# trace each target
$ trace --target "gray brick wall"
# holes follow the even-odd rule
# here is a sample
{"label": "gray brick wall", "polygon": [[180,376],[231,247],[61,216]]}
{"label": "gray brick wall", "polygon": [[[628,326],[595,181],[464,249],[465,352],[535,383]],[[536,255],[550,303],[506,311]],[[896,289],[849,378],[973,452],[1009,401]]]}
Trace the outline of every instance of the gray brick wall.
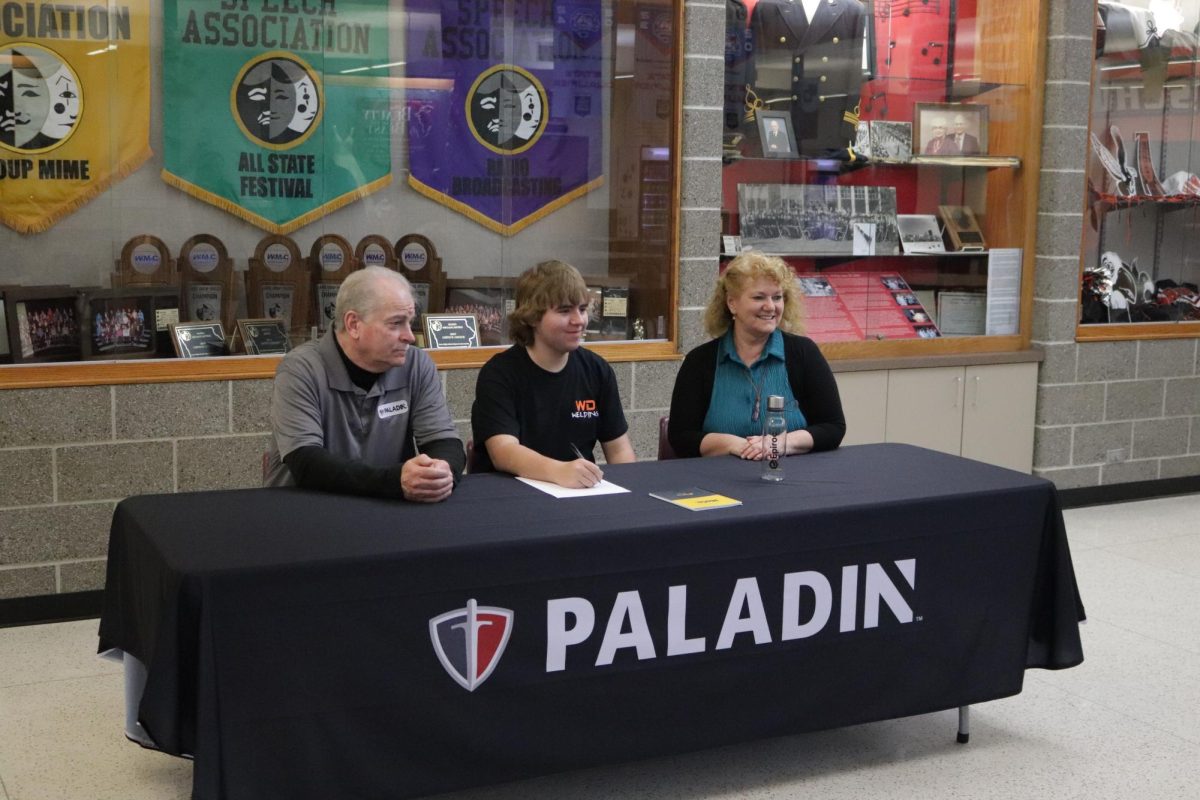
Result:
{"label": "gray brick wall", "polygon": [[1050,0],[1049,29],[1035,296],[1033,319],[1034,343],[1044,348],[1048,356],[1040,368],[1033,471],[1065,488],[1200,475],[1200,386],[1197,339],[1075,343],[1083,213],[1094,1],[1090,0]]}

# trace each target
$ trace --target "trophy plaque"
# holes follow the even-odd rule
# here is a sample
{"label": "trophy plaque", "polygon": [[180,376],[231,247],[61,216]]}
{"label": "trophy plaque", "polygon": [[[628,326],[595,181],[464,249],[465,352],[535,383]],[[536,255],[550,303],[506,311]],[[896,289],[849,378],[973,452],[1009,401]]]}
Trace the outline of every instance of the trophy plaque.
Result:
{"label": "trophy plaque", "polygon": [[337,234],[326,234],[317,238],[312,245],[309,258],[310,268],[313,278],[313,295],[315,299],[315,316],[318,332],[323,334],[330,326],[333,320],[336,303],[336,297],[342,281],[358,267],[348,240]]}
{"label": "trophy plaque", "polygon": [[431,241],[425,236],[418,234],[408,234],[401,238],[394,247],[399,264],[399,271],[412,283],[414,303],[416,307],[415,319],[419,321],[426,314],[441,312],[444,308],[446,288],[446,278],[442,268],[442,264]]}
{"label": "trophy plaque", "polygon": [[428,349],[458,349],[480,347],[480,340],[478,322],[474,314],[426,314],[425,319],[425,330]]}
{"label": "trophy plaque", "polygon": [[116,288],[128,286],[179,286],[179,276],[175,269],[175,264],[164,242],[157,237],[150,235],[138,235],[127,241],[116,264],[116,270],[112,276],[112,286]]}
{"label": "trophy plaque", "polygon": [[290,350],[290,342],[287,328],[280,319],[239,319],[237,323],[239,333],[244,344],[245,352],[250,355],[284,354]]}
{"label": "trophy plaque", "polygon": [[383,236],[373,234],[365,237],[360,241],[355,249],[355,260],[359,267],[378,266],[398,271],[399,266],[395,250],[391,242]]}
{"label": "trophy plaque", "polygon": [[311,279],[307,260],[302,258],[298,247],[290,237],[269,234],[260,241],[249,261],[247,276],[247,304],[250,317],[287,320],[291,335],[307,339],[309,294]]}
{"label": "trophy plaque", "polygon": [[192,358],[221,356],[227,353],[224,331],[219,321],[209,321],[205,322],[189,322],[170,325],[170,333],[176,356],[182,358]]}
{"label": "trophy plaque", "polygon": [[978,222],[972,210],[966,206],[940,205],[938,209],[938,213],[945,227],[945,232],[953,249],[960,252],[983,252],[986,248],[986,243]]}
{"label": "trophy plaque", "polygon": [[221,240],[211,234],[198,234],[185,241],[179,253],[177,261],[182,284],[181,296],[183,316],[186,321],[220,321],[226,330],[231,330],[234,322],[235,302],[233,283],[233,265],[226,248]]}

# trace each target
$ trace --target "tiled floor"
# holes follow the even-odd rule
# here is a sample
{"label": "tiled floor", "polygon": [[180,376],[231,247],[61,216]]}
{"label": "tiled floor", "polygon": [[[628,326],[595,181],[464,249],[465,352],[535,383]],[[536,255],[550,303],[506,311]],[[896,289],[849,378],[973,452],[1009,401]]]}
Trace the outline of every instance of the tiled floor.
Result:
{"label": "tiled floor", "polygon": [[[1066,517],[1076,570],[1090,619],[1083,629],[1086,662],[1080,667],[1060,672],[1028,671],[1022,695],[973,707],[971,744],[954,743],[956,714],[949,712],[747,744],[678,757],[585,771],[443,796],[444,800],[562,800],[566,798],[864,798],[1086,798],[1200,798],[1200,494],[1180,497],[1068,511]],[[117,666],[94,657],[96,621],[0,630],[0,800],[168,800],[190,796],[191,763],[138,748],[122,738],[122,678]]]}

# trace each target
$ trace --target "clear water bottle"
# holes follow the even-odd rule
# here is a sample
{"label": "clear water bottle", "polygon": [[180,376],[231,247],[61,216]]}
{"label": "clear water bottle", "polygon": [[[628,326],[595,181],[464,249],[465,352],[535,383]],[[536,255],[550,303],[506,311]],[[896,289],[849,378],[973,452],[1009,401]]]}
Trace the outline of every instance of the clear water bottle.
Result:
{"label": "clear water bottle", "polygon": [[766,451],[761,479],[769,481],[782,481],[784,477],[783,459],[786,454],[787,425],[784,410],[785,401],[782,396],[770,395],[768,400],[763,432],[763,444]]}

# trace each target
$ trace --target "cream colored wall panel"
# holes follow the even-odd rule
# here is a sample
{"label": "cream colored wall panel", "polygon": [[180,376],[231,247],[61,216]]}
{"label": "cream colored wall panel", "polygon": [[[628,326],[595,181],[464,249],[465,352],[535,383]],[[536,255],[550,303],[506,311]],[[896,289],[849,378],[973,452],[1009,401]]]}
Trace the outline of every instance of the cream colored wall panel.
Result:
{"label": "cream colored wall panel", "polygon": [[1037,363],[967,367],[965,373],[965,390],[962,437],[962,456],[1028,473],[1032,470],[1037,371]]}
{"label": "cream colored wall panel", "polygon": [[961,446],[964,369],[960,367],[896,370],[889,372],[888,380],[885,441],[908,443],[958,455]]}
{"label": "cream colored wall panel", "polygon": [[847,425],[847,431],[842,445],[877,443],[885,442],[887,403],[888,375],[886,371],[835,373]]}

